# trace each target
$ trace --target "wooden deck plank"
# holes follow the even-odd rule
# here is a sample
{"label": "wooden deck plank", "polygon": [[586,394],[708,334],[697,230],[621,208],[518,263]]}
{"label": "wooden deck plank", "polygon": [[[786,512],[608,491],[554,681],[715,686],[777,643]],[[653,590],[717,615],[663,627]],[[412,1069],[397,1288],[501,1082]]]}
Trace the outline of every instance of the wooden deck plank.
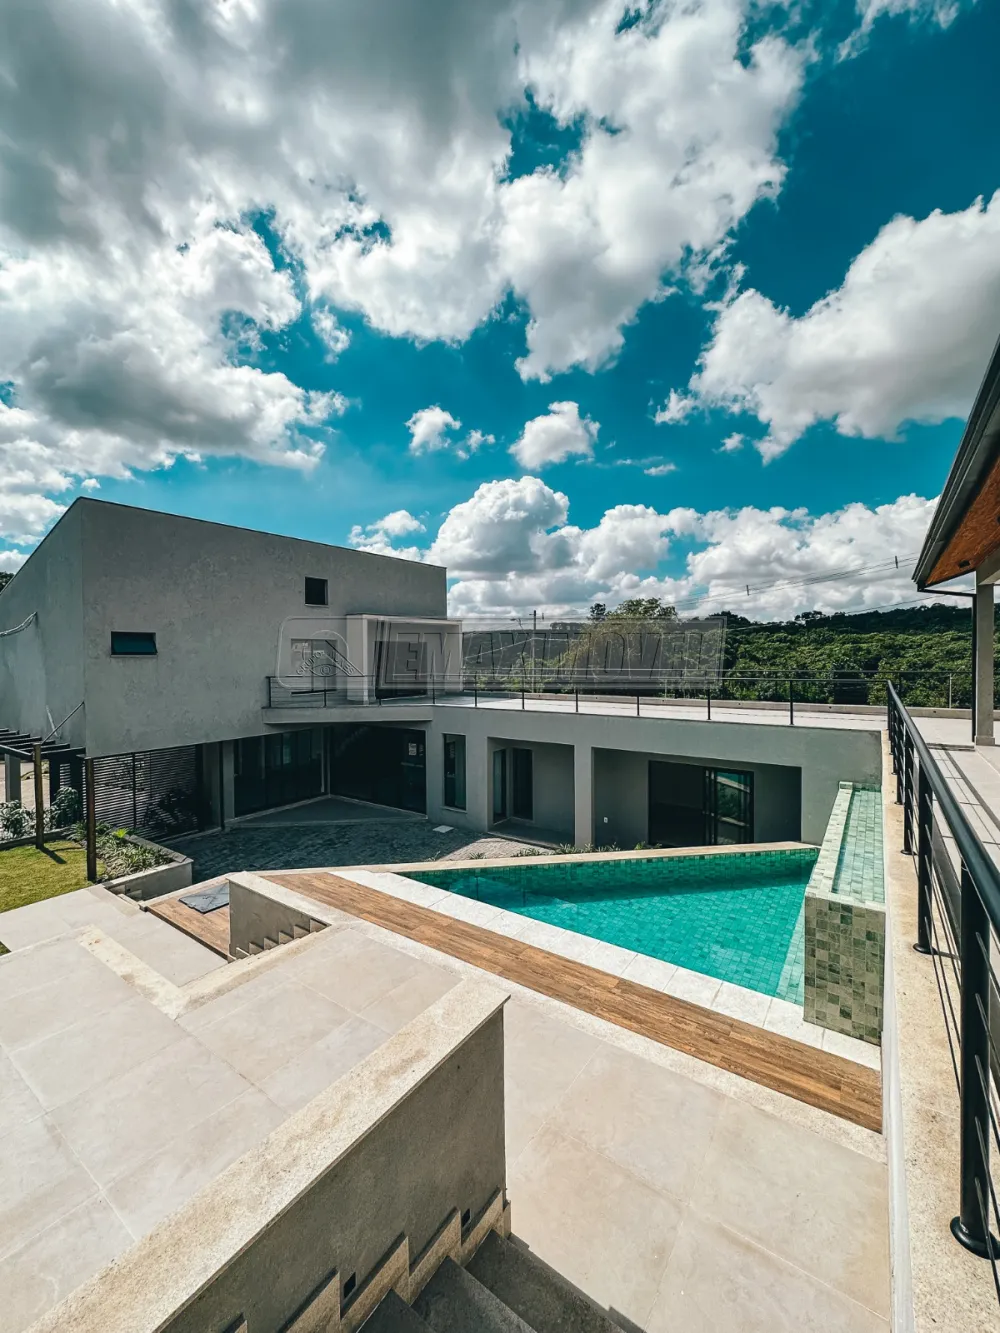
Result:
{"label": "wooden deck plank", "polygon": [[145,909],[223,957],[228,961],[230,957],[230,927],[228,906],[220,907],[208,913],[201,913],[183,903],[177,898],[167,898],[159,902],[153,901]]}
{"label": "wooden deck plank", "polygon": [[459,959],[798,1100],[880,1133],[882,1116],[880,1074],[848,1060],[530,945],[353,883],[328,872],[267,873],[268,879]]}

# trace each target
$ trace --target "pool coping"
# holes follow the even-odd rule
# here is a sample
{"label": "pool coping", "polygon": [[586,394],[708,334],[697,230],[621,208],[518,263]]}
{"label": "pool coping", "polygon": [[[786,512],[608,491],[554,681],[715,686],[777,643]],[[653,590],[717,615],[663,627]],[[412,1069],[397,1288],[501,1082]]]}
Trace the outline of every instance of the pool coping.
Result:
{"label": "pool coping", "polygon": [[[397,867],[324,867],[317,873],[327,873],[427,909],[537,947],[557,955],[609,973],[844,1058],[871,1069],[881,1071],[881,1048],[804,1021],[802,1006],[590,937],[410,879],[401,871],[416,870],[476,868],[524,865],[526,857],[455,862],[426,862]],[[747,844],[759,851],[804,849],[809,843]],[[531,864],[580,860],[579,856],[529,858]],[[647,857],[648,852],[605,854],[601,859]],[[724,849],[708,848],[695,852],[720,852]],[[685,854],[685,848],[669,854]]]}
{"label": "pool coping", "polygon": [[480,869],[486,866],[493,868],[509,868],[530,865],[568,864],[584,861],[589,862],[724,856],[729,855],[755,855],[778,851],[817,850],[817,844],[798,841],[780,841],[764,843],[732,844],[715,846],[647,849],[526,855],[522,854],[510,857],[455,859],[364,866],[345,868],[388,873],[404,874],[414,871]]}

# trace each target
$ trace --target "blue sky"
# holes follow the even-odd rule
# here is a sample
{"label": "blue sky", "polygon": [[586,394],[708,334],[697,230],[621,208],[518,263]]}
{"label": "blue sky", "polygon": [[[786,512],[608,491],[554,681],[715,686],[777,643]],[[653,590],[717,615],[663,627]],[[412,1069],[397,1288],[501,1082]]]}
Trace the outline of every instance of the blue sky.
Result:
{"label": "blue sky", "polygon": [[[1000,6],[887,0],[786,9],[712,0],[685,7],[654,3],[622,32],[621,7],[587,0],[440,7],[439,25],[409,41],[392,0],[373,3],[369,30],[342,5],[261,7],[257,22],[217,18],[207,42],[180,32],[155,45],[141,11],[82,0],[70,31],[64,7],[36,16],[62,84],[17,95],[0,196],[0,305],[9,311],[0,345],[0,566],[16,567],[76,493],[449,564],[454,608],[467,614],[563,611],[639,593],[732,610],[762,616],[913,601],[907,570],[924,530],[1000,323],[1000,158],[990,53],[1000,48]],[[224,68],[254,112],[184,101],[186,77],[218,87]],[[257,60],[283,24],[285,69],[261,77]],[[433,419],[430,408],[461,424],[432,433]],[[825,585],[802,581],[842,570],[858,572]]]}

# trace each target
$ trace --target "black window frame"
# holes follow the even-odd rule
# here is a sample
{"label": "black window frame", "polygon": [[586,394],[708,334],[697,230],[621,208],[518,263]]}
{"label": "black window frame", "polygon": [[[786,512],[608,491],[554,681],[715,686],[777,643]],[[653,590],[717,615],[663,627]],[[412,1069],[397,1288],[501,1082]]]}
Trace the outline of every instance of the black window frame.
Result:
{"label": "black window frame", "polygon": [[[111,631],[110,642],[110,651],[112,656],[146,657],[158,655],[158,650],[155,632],[145,631]],[[147,645],[142,647],[134,646],[130,647],[124,646],[129,640],[135,645],[141,642]]]}
{"label": "black window frame", "polygon": [[[329,606],[329,600],[328,579],[311,576],[305,576],[304,583],[304,601],[306,606]],[[322,600],[315,600],[315,594],[317,590],[317,584],[322,586]]]}

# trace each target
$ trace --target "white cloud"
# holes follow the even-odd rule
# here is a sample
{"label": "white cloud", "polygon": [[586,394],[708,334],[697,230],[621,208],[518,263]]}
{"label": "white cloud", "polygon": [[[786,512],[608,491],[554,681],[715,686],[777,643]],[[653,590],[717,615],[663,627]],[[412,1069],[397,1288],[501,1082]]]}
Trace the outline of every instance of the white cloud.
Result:
{"label": "white cloud", "polygon": [[10,573],[14,573],[21,567],[28,557],[25,553],[10,549],[6,550],[0,550],[0,572]]}
{"label": "white cloud", "polygon": [[769,430],[757,446],[765,460],[779,455],[817,421],[831,421],[844,436],[893,437],[907,421],[934,423],[967,414],[997,335],[997,312],[1000,308],[1000,190],[988,204],[980,200],[961,212],[946,214],[936,210],[923,220],[895,217],[853,261],[841,286],[796,318],[753,289],[734,295],[721,309],[691,387],[703,404],[754,414]]}
{"label": "white cloud", "polygon": [[317,335],[326,348],[326,359],[331,362],[336,360],[350,345],[350,333],[338,321],[335,314],[327,308],[317,307],[312,312],[312,324]]}
{"label": "white cloud", "polygon": [[425,525],[403,508],[389,513],[368,526],[354,525],[349,533],[349,542],[355,548],[371,553],[392,555],[402,558],[420,561],[425,557],[423,551],[415,546],[398,548],[392,544],[395,538],[426,532]]}
{"label": "white cloud", "polygon": [[580,416],[578,404],[574,402],[554,402],[549,405],[548,413],[527,421],[520,438],[509,450],[521,467],[529,469],[538,469],[561,462],[572,456],[593,458],[593,446],[599,430],[599,424]]}
{"label": "white cloud", "polygon": [[671,388],[666,404],[655,412],[653,421],[657,424],[680,424],[697,406],[697,399],[693,396],[683,395]]}
{"label": "white cloud", "polygon": [[717,452],[728,453],[733,453],[742,450],[744,442],[744,435],[737,433],[732,433],[724,439]]}
{"label": "white cloud", "polygon": [[651,466],[644,469],[645,475],[652,477],[658,477],[670,474],[677,470],[677,463],[669,462]]}
{"label": "white cloud", "polygon": [[[847,38],[838,49],[838,56],[842,59],[858,54],[863,49],[875,23],[880,18],[906,16],[912,21],[925,21],[935,23],[942,29],[947,28],[957,17],[963,6],[963,0],[856,0],[856,9],[861,21],[858,29]],[[976,0],[965,0],[966,5],[971,5]]]}
{"label": "white cloud", "polygon": [[446,433],[460,429],[462,422],[436,404],[413,412],[406,424],[411,436],[409,448],[411,452],[418,454],[446,449],[453,442],[446,438]]}

